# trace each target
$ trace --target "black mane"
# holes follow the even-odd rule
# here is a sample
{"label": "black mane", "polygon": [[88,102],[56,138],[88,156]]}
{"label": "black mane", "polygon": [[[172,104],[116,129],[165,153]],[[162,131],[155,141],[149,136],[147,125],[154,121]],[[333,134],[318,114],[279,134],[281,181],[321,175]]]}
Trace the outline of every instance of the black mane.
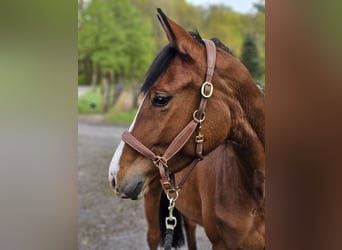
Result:
{"label": "black mane", "polygon": [[[156,82],[169,65],[172,60],[176,55],[177,54],[177,50],[169,44],[162,49],[153,61],[146,75],[146,77],[144,82],[141,88],[141,91],[146,94]],[[214,42],[217,47],[233,55],[232,51],[222,43],[221,43],[220,39],[215,38],[210,39]],[[198,31],[192,31],[188,33],[198,42],[204,45],[204,43]]]}
{"label": "black mane", "polygon": [[144,82],[142,86],[141,91],[146,94],[150,89],[156,82],[161,75],[166,69],[169,65],[171,61],[175,56],[177,54],[177,50],[169,44],[162,49],[153,61],[148,71]]}
{"label": "black mane", "polygon": [[[231,49],[227,47],[217,38],[211,38],[210,40],[214,42],[217,48],[219,48],[232,55],[233,55],[233,53]],[[198,42],[204,45],[204,43],[198,31],[190,31],[189,34]]]}

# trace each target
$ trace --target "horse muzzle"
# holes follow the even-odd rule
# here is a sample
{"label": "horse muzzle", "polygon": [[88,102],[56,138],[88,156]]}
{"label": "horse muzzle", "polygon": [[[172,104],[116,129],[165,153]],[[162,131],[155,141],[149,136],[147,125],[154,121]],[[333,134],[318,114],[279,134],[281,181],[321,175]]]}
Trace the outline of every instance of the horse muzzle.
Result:
{"label": "horse muzzle", "polygon": [[121,198],[129,198],[133,200],[135,200],[139,199],[143,197],[144,185],[145,182],[142,178],[136,177],[129,181],[124,182],[122,185],[117,185],[117,184],[114,177],[110,175],[109,178],[109,183],[111,188],[116,195]]}

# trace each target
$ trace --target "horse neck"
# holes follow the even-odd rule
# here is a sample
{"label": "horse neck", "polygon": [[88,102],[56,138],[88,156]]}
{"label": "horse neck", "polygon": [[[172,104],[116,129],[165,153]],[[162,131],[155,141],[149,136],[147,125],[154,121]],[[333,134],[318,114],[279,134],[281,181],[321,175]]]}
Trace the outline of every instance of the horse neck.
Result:
{"label": "horse neck", "polygon": [[[258,88],[252,79],[248,76],[241,81],[232,84],[233,90],[233,108],[231,109],[233,118],[234,125],[240,129],[245,130],[248,128],[243,123],[250,125],[250,128],[253,129],[258,138],[261,143],[263,148],[265,147],[265,125],[264,96]],[[247,133],[248,136],[251,133]]]}
{"label": "horse neck", "polygon": [[[242,165],[239,157],[232,144],[228,142],[224,142],[224,143],[220,145],[208,155],[210,159],[206,162],[211,162],[208,164],[208,168],[212,173],[214,167],[216,175],[216,193],[218,200],[225,200],[225,197],[229,197],[229,204],[236,204],[244,201],[250,197],[251,192],[251,188],[249,184],[248,177],[246,170]],[[207,176],[212,176],[209,172]]]}
{"label": "horse neck", "polygon": [[243,80],[237,81],[230,79],[225,79],[225,84],[222,85],[222,89],[223,93],[231,93],[225,96],[225,100],[226,104],[229,108],[231,116],[231,128],[227,140],[232,142],[235,151],[250,178],[254,178],[255,170],[260,170],[263,174],[265,170],[265,124],[264,101],[264,97],[248,74]]}

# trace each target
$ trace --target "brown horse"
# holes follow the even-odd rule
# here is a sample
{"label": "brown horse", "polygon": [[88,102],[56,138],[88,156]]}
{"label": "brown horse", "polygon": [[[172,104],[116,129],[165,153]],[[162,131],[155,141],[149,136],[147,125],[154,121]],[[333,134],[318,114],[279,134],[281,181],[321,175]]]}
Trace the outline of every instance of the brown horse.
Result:
{"label": "brown horse", "polygon": [[[123,141],[114,154],[109,171],[109,178],[114,191],[121,197],[135,199],[143,197],[160,174],[164,190],[172,196],[169,201],[177,199],[176,206],[186,217],[203,226],[214,249],[244,249],[257,250],[265,248],[265,230],[264,219],[265,201],[264,197],[265,179],[265,139],[264,128],[265,124],[264,97],[245,68],[218,39],[202,40],[198,33],[190,34],[167,17],[158,8],[158,18],[170,42],[156,58],[152,64],[142,89],[146,95],[129,130],[123,134]],[[188,168],[188,178],[182,179],[176,174],[175,182],[170,176]],[[204,157],[194,169],[195,164]]]}

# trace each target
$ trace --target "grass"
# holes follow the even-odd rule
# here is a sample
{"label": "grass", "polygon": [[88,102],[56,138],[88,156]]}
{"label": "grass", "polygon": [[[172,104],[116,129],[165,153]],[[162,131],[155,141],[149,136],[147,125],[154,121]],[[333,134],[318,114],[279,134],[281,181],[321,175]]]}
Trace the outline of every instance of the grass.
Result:
{"label": "grass", "polygon": [[137,109],[133,109],[129,111],[121,111],[114,107],[106,114],[105,115],[105,120],[106,122],[120,125],[130,125],[132,122],[134,118],[137,111]]}
{"label": "grass", "polygon": [[90,114],[103,114],[104,116],[105,122],[118,125],[122,125],[126,126],[131,124],[135,116],[137,109],[133,109],[129,111],[121,111],[116,107],[112,108],[106,113],[102,112],[102,107],[101,88],[99,87],[94,91],[90,91],[83,95],[78,98],[78,113],[83,115]]}
{"label": "grass", "polygon": [[102,107],[101,90],[102,89],[98,88],[94,91],[90,91],[87,93],[83,95],[78,98],[78,113],[81,114],[99,114],[103,113],[102,111]]}

